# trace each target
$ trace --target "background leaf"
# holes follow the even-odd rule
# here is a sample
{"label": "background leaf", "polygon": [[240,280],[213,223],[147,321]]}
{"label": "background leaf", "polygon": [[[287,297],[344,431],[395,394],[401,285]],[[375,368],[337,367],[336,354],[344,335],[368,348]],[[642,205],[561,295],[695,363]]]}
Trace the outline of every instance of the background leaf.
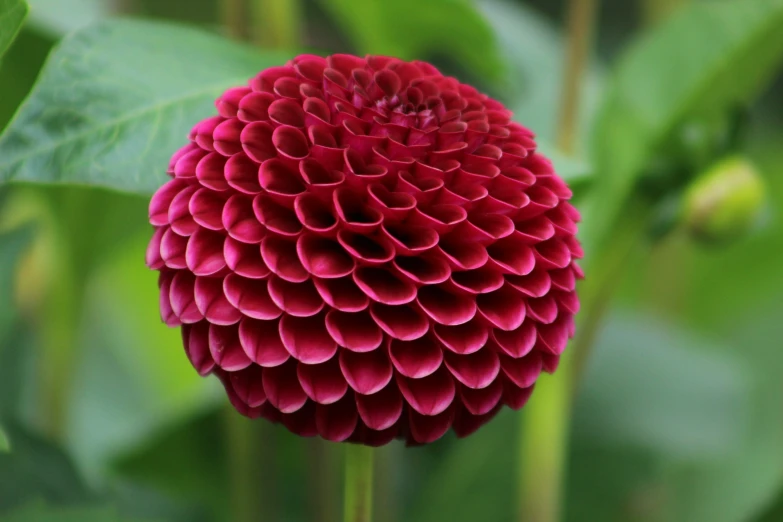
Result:
{"label": "background leaf", "polygon": [[97,507],[93,508],[88,507],[70,508],[55,508],[49,507],[41,503],[34,503],[13,512],[3,519],[6,522],[143,522],[139,519],[129,519],[124,517],[120,517],[114,509],[110,508]]}
{"label": "background leaf", "polygon": [[599,119],[593,142],[596,169],[602,176],[592,197],[592,206],[586,209],[581,235],[589,253],[595,243],[604,241],[612,222],[618,218],[621,206],[665,139],[689,118],[719,115],[735,105],[753,99],[770,78],[783,57],[783,0],[735,0],[723,2],[693,2],[668,21],[658,26],[634,44],[619,63]]}
{"label": "background leaf", "polygon": [[395,56],[404,59],[431,59],[436,56],[461,65],[462,70],[479,80],[496,79],[502,67],[493,33],[487,23],[468,0],[429,0],[423,9],[420,0],[367,0],[360,2],[349,0],[319,0],[324,8],[334,17],[346,34],[351,37],[360,54],[372,53]]}
{"label": "background leaf", "polygon": [[187,134],[192,125],[214,112],[213,102],[225,88],[244,84],[261,69],[286,62],[287,56],[271,53],[262,54],[199,31],[157,23],[134,21],[113,21],[101,23],[66,37],[49,59],[35,88],[0,141],[0,182],[19,181],[89,185],[142,194],[151,193],[165,181],[165,168],[172,153],[185,144]]}
{"label": "background leaf", "polygon": [[0,57],[3,56],[20,29],[27,14],[28,10],[27,3],[23,0],[0,0]]}

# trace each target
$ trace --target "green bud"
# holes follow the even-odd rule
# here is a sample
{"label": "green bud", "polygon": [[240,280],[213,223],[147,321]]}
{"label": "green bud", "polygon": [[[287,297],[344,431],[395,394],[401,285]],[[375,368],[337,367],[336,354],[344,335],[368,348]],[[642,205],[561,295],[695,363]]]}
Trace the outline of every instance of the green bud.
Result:
{"label": "green bud", "polygon": [[685,191],[682,204],[681,221],[689,233],[696,239],[706,242],[723,242],[738,238],[746,234],[759,222],[765,202],[765,189],[764,184],[755,167],[745,157],[731,156],[720,161],[696,178]]}

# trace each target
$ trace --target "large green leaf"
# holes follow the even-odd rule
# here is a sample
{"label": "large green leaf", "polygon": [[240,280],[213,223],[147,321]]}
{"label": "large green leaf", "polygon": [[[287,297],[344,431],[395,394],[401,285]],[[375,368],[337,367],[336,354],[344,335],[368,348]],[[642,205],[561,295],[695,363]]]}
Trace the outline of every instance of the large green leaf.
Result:
{"label": "large green leaf", "polygon": [[639,176],[660,151],[660,146],[688,119],[713,117],[733,106],[751,100],[774,73],[783,55],[783,0],[733,0],[722,2],[693,2],[668,21],[658,26],[631,47],[619,64],[594,137],[595,167],[602,177],[596,184],[592,205],[585,212],[582,234],[588,253],[608,240],[612,222],[618,219],[623,205]]}
{"label": "large green leaf", "polygon": [[[54,508],[41,503],[37,502],[24,506],[2,519],[6,522],[141,522],[138,518],[130,519],[118,515],[115,509],[103,507]],[[159,522],[158,518],[149,522]]]}
{"label": "large green leaf", "polygon": [[319,0],[325,9],[336,19],[344,32],[352,38],[360,53],[383,54],[406,59],[430,59],[434,57],[443,58],[461,66],[462,71],[471,71],[476,73],[474,80],[482,77],[497,78],[502,65],[491,29],[469,0],[429,0],[424,4],[419,0]]}
{"label": "large green leaf", "polygon": [[185,355],[179,330],[166,327],[160,319],[157,274],[147,269],[141,261],[150,233],[128,237],[124,246],[115,250],[105,264],[97,269],[88,280],[85,298],[85,307],[79,341],[80,348],[69,398],[69,417],[66,429],[68,446],[88,473],[104,472],[108,461],[120,454],[132,451],[159,432],[212,408],[223,400],[222,389],[215,378],[205,379],[198,376]]}
{"label": "large green leaf", "polygon": [[275,54],[262,54],[201,31],[158,23],[120,20],[101,23],[66,37],[50,57],[35,88],[0,141],[0,182],[15,181],[93,185],[142,194],[151,193],[165,181],[165,169],[169,158],[184,142],[191,126],[214,111],[213,101],[226,88],[243,84],[261,69],[284,62],[286,57]]}
{"label": "large green leaf", "polygon": [[0,57],[2,57],[20,29],[28,12],[28,7],[25,0],[0,0]]}

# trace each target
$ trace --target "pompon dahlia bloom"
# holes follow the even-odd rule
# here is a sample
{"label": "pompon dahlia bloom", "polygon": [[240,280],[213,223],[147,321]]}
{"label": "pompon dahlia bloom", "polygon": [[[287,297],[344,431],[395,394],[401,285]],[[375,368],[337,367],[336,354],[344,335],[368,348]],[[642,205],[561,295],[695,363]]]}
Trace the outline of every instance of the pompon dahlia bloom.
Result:
{"label": "pompon dahlia bloom", "polygon": [[300,435],[379,446],[399,437],[414,445],[435,441],[452,427],[459,437],[473,432],[506,405],[516,409],[525,404],[541,371],[553,372],[572,332],[579,305],[574,282],[583,275],[575,260],[583,255],[575,234],[579,213],[567,202],[573,195],[547,159],[537,153],[532,132],[515,122],[501,103],[421,62],[405,62],[388,57],[335,55],[325,58],[303,54],[284,66],[265,69],[245,86],[229,89],[216,102],[218,114],[195,125],[188,144],[173,155],[168,172],[172,178],[151,198],[150,219],[156,230],[147,251],[147,264],[159,272],[161,316],[169,326],[181,326],[186,354],[200,375],[216,374],[236,409],[247,417],[265,417]]}

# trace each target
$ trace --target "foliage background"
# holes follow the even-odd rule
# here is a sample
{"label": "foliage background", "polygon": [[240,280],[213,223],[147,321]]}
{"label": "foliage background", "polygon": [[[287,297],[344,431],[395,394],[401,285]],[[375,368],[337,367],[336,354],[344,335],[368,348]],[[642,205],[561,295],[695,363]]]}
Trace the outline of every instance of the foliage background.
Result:
{"label": "foliage background", "polygon": [[[274,426],[233,416],[216,381],[199,379],[182,353],[178,332],[167,329],[158,318],[156,275],[144,267],[143,255],[150,234],[145,197],[104,188],[20,183],[0,186],[0,423],[10,443],[11,453],[0,453],[0,520],[56,522],[279,520],[337,521],[340,510],[340,447],[320,441],[299,439]],[[565,517],[570,522],[771,522],[783,520],[783,378],[783,215],[783,78],[761,46],[715,84],[741,82],[758,63],[761,74],[777,79],[750,105],[742,151],[758,164],[767,184],[769,204],[762,228],[730,245],[698,246],[679,230],[650,242],[641,241],[622,268],[617,291],[578,392],[572,421]],[[500,98],[546,142],[554,142],[562,75],[564,2],[545,0],[304,0],[297,48],[420,57]],[[450,436],[426,448],[405,449],[396,443],[378,451],[377,521],[513,521],[516,511],[519,416],[507,411],[470,438],[459,441]],[[562,161],[590,218],[590,193],[608,207],[625,198],[626,184],[590,167],[595,157],[620,157],[633,145],[634,122],[626,118],[602,120],[596,116],[612,94],[613,70],[632,42],[674,15],[684,0],[606,0],[601,3],[597,43],[583,94],[578,157]],[[31,0],[31,14],[0,66],[0,129],[7,124],[32,86],[51,48],[66,34],[111,16],[126,15],[192,24],[208,32],[226,34],[219,4],[211,0]],[[151,31],[129,22],[116,41],[105,81],[134,76],[133,47],[123,46],[124,38],[151,46],[160,60],[148,65],[175,79],[169,86],[199,84],[195,64],[221,62],[211,43],[173,30]],[[639,97],[649,96],[649,111],[655,111],[656,93],[643,90],[672,71],[684,44],[707,56],[720,35],[742,33],[742,19],[721,19],[716,26],[695,26],[686,43],[674,29],[647,58],[646,67],[625,68],[625,78]],[[62,153],[55,164],[34,163],[21,178],[50,173],[50,182],[74,172],[93,172],[109,135],[82,146],[81,152]],[[701,166],[692,150],[683,162],[680,142],[663,142],[646,164],[690,175]],[[0,147],[0,174],[11,164],[13,151]],[[67,88],[52,89],[52,101],[70,96]],[[96,158],[65,166],[69,158],[83,158],[86,150]],[[725,123],[699,119],[711,133]],[[162,67],[169,54],[182,72]],[[185,136],[162,137],[176,145]],[[137,169],[154,168],[141,159]]]}

